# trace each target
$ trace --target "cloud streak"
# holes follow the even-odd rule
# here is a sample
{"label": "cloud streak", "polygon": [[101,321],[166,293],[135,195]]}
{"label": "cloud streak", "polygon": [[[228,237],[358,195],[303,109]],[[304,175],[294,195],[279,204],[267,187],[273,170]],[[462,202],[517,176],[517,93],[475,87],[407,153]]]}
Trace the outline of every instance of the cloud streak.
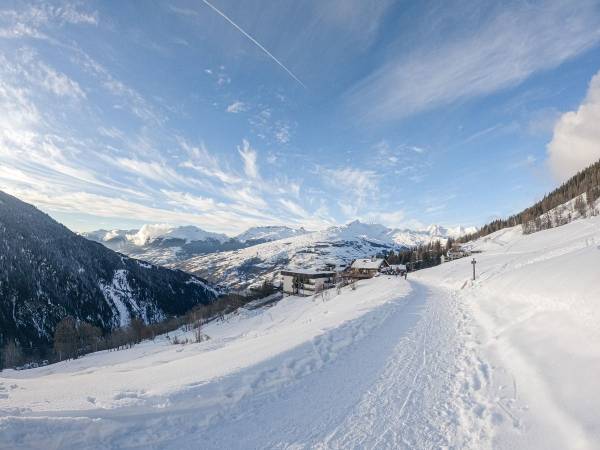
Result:
{"label": "cloud streak", "polygon": [[220,10],[206,0],[202,0],[204,4],[205,4],[215,12],[225,19],[229,23],[241,33],[267,55],[271,59],[276,63],[292,78],[299,84],[306,89],[305,84],[289,69],[271,53],[262,45],[255,39]]}
{"label": "cloud streak", "polygon": [[460,33],[434,45],[422,45],[408,53],[392,54],[382,66],[350,90],[347,94],[349,105],[369,120],[391,120],[398,119],[462,99],[476,97],[518,84],[537,72],[553,68],[588,49],[600,42],[600,13],[597,2],[585,0],[575,3],[550,0],[541,4],[519,3],[509,8],[498,8],[489,20],[478,20],[479,28],[468,34]]}

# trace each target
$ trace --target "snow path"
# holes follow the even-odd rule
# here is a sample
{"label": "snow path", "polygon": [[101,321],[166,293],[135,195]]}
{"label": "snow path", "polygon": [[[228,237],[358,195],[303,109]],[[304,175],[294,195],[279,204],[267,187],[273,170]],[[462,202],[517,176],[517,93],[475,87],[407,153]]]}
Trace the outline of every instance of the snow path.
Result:
{"label": "snow path", "polygon": [[[475,356],[474,349],[464,341],[470,334],[466,311],[448,291],[410,281],[412,291],[392,299],[360,317],[316,337],[309,342],[248,368],[155,401],[152,406],[134,406],[108,410],[62,411],[50,414],[41,412],[7,419],[0,426],[20,448],[35,448],[43,441],[45,448],[199,448],[209,449],[292,448],[404,448],[409,449],[451,447],[480,449],[490,447],[490,428],[498,418],[497,407],[488,401],[484,389],[488,376],[488,367]],[[138,392],[126,394],[136,398]]]}
{"label": "snow path", "polygon": [[178,347],[158,339],[121,352],[101,352],[73,361],[21,372],[5,371],[0,374],[0,449],[104,448],[229,449],[336,449],[340,448],[381,449],[599,449],[600,354],[600,216],[525,236],[516,228],[502,230],[476,242],[478,279],[471,282],[471,260],[466,258],[409,275],[409,281],[383,276],[359,282],[356,291],[346,287],[339,296],[333,290],[328,300],[288,297],[269,308],[242,312],[228,321],[211,324],[204,329],[212,340]]}

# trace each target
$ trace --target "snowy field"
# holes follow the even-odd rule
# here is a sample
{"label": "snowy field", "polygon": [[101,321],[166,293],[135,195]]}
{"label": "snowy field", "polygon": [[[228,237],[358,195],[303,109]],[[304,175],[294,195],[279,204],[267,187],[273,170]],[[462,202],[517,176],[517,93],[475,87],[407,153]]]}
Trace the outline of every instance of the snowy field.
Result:
{"label": "snowy field", "polygon": [[409,280],[384,276],[359,282],[356,290],[330,291],[329,299],[288,297],[271,307],[245,311],[204,328],[210,340],[199,344],[173,345],[164,337],[124,351],[96,353],[77,360],[21,372],[9,370],[0,373],[0,448],[104,448],[243,449],[356,448],[587,449],[600,448],[600,254],[600,218],[596,217],[524,237],[518,229],[502,230],[475,243],[479,279],[472,283],[470,259],[459,260],[409,275]]}

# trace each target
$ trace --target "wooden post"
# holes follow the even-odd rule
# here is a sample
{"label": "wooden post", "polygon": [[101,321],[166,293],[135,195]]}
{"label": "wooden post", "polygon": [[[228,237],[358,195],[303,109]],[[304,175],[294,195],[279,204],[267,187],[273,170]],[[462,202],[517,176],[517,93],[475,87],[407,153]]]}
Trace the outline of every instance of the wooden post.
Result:
{"label": "wooden post", "polygon": [[476,278],[476,269],[475,271],[476,262],[475,258],[473,258],[471,263],[473,268],[473,282]]}

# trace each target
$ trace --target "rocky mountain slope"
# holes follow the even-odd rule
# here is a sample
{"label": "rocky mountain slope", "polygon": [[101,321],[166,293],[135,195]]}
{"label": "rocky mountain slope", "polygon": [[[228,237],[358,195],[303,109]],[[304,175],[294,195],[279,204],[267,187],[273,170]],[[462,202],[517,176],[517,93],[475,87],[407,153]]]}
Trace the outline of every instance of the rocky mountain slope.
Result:
{"label": "rocky mountain slope", "polygon": [[184,313],[196,304],[211,302],[218,293],[201,279],[179,271],[159,267],[127,257],[75,234],[36,208],[0,191],[0,345],[15,339],[24,350],[44,348],[51,342],[55,326],[64,317],[69,315],[97,326],[106,331],[128,324],[132,317],[142,318],[146,323],[158,321],[168,315]]}
{"label": "rocky mountain slope", "polygon": [[137,230],[100,230],[81,233],[85,238],[101,243],[111,249],[142,260],[161,265],[171,264],[197,256],[211,253],[235,250],[283,238],[306,234],[307,230],[280,226],[272,226],[254,227],[249,229],[237,236],[231,238],[224,234],[208,232],[194,226],[175,226],[164,224],[152,225],[148,224]]}
{"label": "rocky mountain slope", "polygon": [[331,227],[326,230],[303,234],[228,252],[214,253],[195,257],[171,265],[183,270],[206,278],[212,282],[231,288],[245,288],[274,278],[278,271],[285,267],[314,268],[322,267],[326,264],[343,265],[350,263],[353,259],[371,256],[387,250],[395,250],[436,240],[445,243],[452,233],[464,232],[464,230],[448,230],[439,226],[423,231],[416,231],[391,229],[379,224],[369,224],[355,221],[343,226]]}

